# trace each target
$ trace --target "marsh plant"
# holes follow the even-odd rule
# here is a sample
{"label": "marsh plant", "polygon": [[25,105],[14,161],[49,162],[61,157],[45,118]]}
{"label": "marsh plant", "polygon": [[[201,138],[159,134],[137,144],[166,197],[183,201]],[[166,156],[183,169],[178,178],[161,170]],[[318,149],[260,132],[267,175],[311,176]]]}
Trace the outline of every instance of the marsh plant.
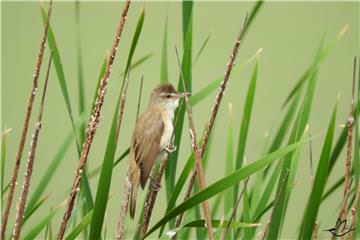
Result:
{"label": "marsh plant", "polygon": [[[289,238],[282,235],[283,229],[289,226],[286,218],[293,218],[289,212],[289,202],[293,192],[306,186],[299,184],[296,176],[300,160],[308,159],[310,184],[307,188],[306,207],[296,209],[302,217],[293,238],[302,239],[337,238],[357,240],[360,236],[360,170],[358,117],[360,109],[359,64],[354,52],[353,66],[348,66],[353,78],[342,78],[353,85],[346,94],[351,94],[351,100],[346,107],[350,110],[341,123],[337,121],[339,102],[334,95],[333,101],[327,100],[328,107],[333,109],[327,121],[323,122],[323,132],[311,131],[310,117],[321,113],[312,111],[313,100],[320,90],[316,88],[321,64],[331,56],[331,52],[347,33],[349,26],[345,25],[333,36],[319,34],[320,42],[310,64],[303,71],[283,102],[278,123],[266,136],[261,146],[256,148],[258,158],[248,161],[246,153],[249,149],[249,129],[254,128],[253,119],[257,117],[253,112],[263,51],[261,46],[245,61],[239,61],[247,35],[256,30],[253,24],[267,3],[258,0],[245,14],[238,16],[238,29],[227,29],[233,33],[234,40],[219,48],[230,56],[219,69],[226,72],[221,76],[206,83],[200,90],[193,87],[194,80],[192,72],[196,62],[205,54],[212,35],[208,35],[197,50],[193,45],[194,3],[190,1],[182,2],[182,30],[169,26],[168,15],[164,20],[161,50],[134,59],[137,49],[147,43],[141,36],[146,20],[147,5],[142,6],[133,30],[127,22],[134,18],[131,0],[119,3],[118,20],[112,42],[103,49],[109,48],[99,72],[93,93],[86,92],[83,58],[80,33],[76,37],[76,62],[78,75],[72,79],[77,81],[78,114],[73,111],[75,107],[72,99],[68,75],[62,61],[61,52],[64,45],[58,45],[53,22],[58,2],[43,2],[39,4],[39,14],[43,22],[39,48],[27,104],[23,106],[17,105],[15,109],[24,111],[25,116],[15,158],[7,157],[7,139],[11,131],[3,126],[1,150],[1,187],[2,210],[1,239],[173,239],[274,239]],[[160,56],[159,84],[167,84],[175,74],[178,81],[168,95],[186,92],[175,111],[170,141],[174,147],[153,164],[145,190],[145,198],[138,197],[137,212],[130,210],[133,219],[129,218],[130,199],[136,190],[130,172],[117,179],[113,178],[113,172],[120,168],[128,169],[129,154],[136,150],[128,148],[117,156],[118,144],[130,144],[132,138],[121,131],[123,121],[128,120],[127,113],[135,116],[135,123],[149,100],[143,98],[143,92],[150,92],[151,88],[145,88],[146,72],[142,74],[136,92],[128,85],[136,82],[131,72],[142,67],[155,53]],[[56,152],[49,156],[45,171],[38,171],[40,162],[36,154],[44,136],[41,130],[46,127],[46,116],[47,101],[54,97],[46,91],[52,75],[57,79],[66,110],[59,122],[70,121],[71,131]],[[55,191],[63,200],[49,207],[50,189],[54,189],[53,178],[61,163],[70,157],[78,160],[74,169],[68,169],[72,177],[72,184]],[[244,96],[244,101],[224,102],[224,94],[232,86],[231,82],[246,68],[251,68],[247,89],[239,89],[238,94]],[[87,167],[96,141],[97,129],[109,127],[101,165],[94,168]],[[113,114],[110,124],[103,120],[103,105],[107,100],[107,92],[114,86],[109,83],[118,77],[122,82],[112,106]],[[332,226],[325,226],[318,213],[325,200],[331,198],[335,201]],[[197,104],[212,98],[211,105],[200,112],[207,117],[204,130],[195,126],[198,108],[193,109]],[[225,148],[216,146],[212,141],[218,138],[214,130],[216,125],[226,132]],[[226,174],[216,173],[215,181],[209,181],[208,164],[222,165]],[[173,47],[167,36],[178,30],[182,36],[182,45]],[[120,54],[127,60],[120,63],[123,70],[120,76],[114,76],[112,71]],[[80,32],[80,16],[81,3],[74,2],[76,31]],[[181,138],[190,138],[190,155],[186,157],[179,153],[184,147]],[[209,156],[214,151],[223,153],[224,158],[216,162],[208,163]],[[335,164],[341,165],[341,174],[336,182],[327,181],[334,173]],[[137,102],[131,110],[125,111],[129,95],[137,95]],[[116,209],[109,209],[108,203],[114,195],[121,196]],[[220,108],[224,108],[228,112],[226,121],[219,122]],[[118,213],[116,221],[106,221],[109,211]],[[76,155],[70,156],[65,154],[72,144],[76,149]],[[322,147],[313,154],[315,140],[322,142]],[[233,114],[240,109],[243,118],[236,122]],[[234,142],[234,126],[239,126],[238,142]],[[131,37],[130,46],[122,46],[124,37]],[[85,104],[85,95],[93,96],[91,103]],[[335,194],[337,190],[343,191],[340,198]],[[13,170],[5,174],[5,165]],[[169,68],[170,61],[176,68]],[[305,149],[309,155],[304,157]],[[165,201],[158,197],[164,195]]]}

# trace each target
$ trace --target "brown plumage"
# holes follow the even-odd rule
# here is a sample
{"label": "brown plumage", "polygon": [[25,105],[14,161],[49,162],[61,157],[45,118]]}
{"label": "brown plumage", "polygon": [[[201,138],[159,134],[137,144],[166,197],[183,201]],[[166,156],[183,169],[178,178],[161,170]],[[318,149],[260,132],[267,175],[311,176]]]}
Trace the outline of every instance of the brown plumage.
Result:
{"label": "brown plumage", "polygon": [[131,218],[134,218],[135,212],[137,191],[140,184],[143,190],[144,189],[155,161],[163,150],[169,145],[173,129],[172,122],[174,111],[178,104],[179,99],[181,96],[171,84],[163,84],[156,87],[151,93],[149,106],[137,121],[133,135],[130,150],[129,169],[129,173],[128,173],[131,184],[130,203],[130,214]]}

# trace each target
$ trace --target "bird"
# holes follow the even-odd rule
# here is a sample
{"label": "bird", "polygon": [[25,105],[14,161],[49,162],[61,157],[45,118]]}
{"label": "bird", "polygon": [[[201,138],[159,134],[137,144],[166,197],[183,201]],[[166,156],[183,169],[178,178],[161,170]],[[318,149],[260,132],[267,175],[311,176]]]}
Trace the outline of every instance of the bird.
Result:
{"label": "bird", "polygon": [[130,147],[128,176],[131,184],[130,197],[130,216],[133,220],[135,213],[137,192],[140,185],[143,190],[149,178],[151,170],[154,164],[166,154],[170,153],[176,150],[176,147],[172,145],[173,124],[174,112],[178,106],[180,98],[184,97],[187,93],[181,93],[177,92],[172,84],[168,83],[164,83],[157,86],[153,89],[151,93],[148,107],[140,116],[137,121],[133,133]]}

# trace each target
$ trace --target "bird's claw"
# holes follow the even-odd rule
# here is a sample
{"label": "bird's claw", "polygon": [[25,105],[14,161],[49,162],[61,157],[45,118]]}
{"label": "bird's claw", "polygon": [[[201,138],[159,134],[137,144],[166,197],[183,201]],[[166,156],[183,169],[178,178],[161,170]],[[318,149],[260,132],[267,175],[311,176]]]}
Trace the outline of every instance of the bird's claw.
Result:
{"label": "bird's claw", "polygon": [[150,175],[151,182],[151,186],[153,191],[156,192],[160,191],[161,187],[161,184],[156,182],[156,178],[155,178],[151,176]]}
{"label": "bird's claw", "polygon": [[154,182],[153,182],[152,186],[152,190],[155,192],[159,192],[161,188],[161,184]]}
{"label": "bird's claw", "polygon": [[173,152],[176,151],[177,148],[175,148],[177,147],[172,144],[168,144],[170,145],[167,145],[164,149],[168,154]]}

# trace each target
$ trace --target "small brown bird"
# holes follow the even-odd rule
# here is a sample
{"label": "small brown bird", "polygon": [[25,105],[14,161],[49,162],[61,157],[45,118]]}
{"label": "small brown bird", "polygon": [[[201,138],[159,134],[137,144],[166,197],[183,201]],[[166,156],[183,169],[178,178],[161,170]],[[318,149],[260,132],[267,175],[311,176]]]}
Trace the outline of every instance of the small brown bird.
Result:
{"label": "small brown bird", "polygon": [[130,149],[129,170],[129,179],[131,183],[130,204],[130,215],[133,219],[135,214],[137,191],[140,183],[143,190],[150,175],[151,170],[154,164],[156,159],[160,159],[165,152],[169,153],[175,150],[175,149],[171,142],[173,127],[172,123],[174,115],[174,110],[178,107],[179,99],[187,93],[178,93],[171,84],[166,83],[158,86],[151,93],[149,106],[144,113],[143,112],[137,121],[133,135]]}

